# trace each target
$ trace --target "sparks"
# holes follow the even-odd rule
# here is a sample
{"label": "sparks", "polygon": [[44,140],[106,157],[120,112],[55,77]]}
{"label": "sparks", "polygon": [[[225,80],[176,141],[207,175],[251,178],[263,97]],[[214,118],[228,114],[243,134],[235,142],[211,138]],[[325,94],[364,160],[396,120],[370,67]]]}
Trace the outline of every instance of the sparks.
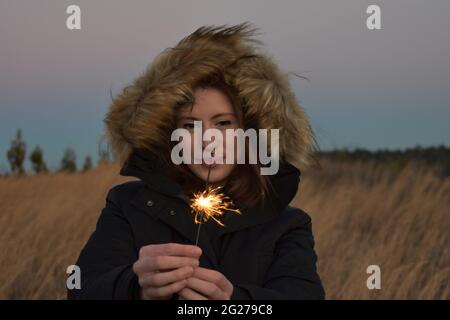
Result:
{"label": "sparks", "polygon": [[201,192],[196,193],[191,200],[191,206],[192,212],[196,215],[194,220],[196,224],[200,224],[206,222],[210,219],[214,221],[219,225],[223,227],[224,225],[220,220],[226,210],[238,214],[242,213],[237,209],[233,209],[233,203],[231,199],[223,193],[220,192],[221,186],[217,187],[209,187],[205,190]]}

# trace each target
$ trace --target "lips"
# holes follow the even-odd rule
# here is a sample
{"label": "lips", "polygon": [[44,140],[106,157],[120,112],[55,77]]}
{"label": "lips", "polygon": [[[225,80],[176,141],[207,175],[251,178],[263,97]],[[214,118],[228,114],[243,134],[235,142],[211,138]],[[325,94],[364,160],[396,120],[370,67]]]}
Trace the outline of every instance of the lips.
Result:
{"label": "lips", "polygon": [[210,164],[212,165],[205,164],[201,164],[202,167],[206,169],[210,169],[209,168],[213,169],[218,166],[216,165],[218,164]]}
{"label": "lips", "polygon": [[207,165],[205,166],[212,165],[216,165],[220,163],[217,163],[215,158],[207,157],[202,158],[204,159],[200,159],[196,158],[196,162],[201,162],[202,165]]}

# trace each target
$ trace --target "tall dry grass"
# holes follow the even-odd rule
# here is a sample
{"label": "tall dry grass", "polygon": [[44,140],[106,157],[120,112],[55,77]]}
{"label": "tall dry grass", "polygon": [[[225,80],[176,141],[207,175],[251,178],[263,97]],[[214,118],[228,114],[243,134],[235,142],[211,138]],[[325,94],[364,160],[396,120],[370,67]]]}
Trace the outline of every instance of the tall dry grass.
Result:
{"label": "tall dry grass", "polygon": [[[450,179],[437,178],[429,169],[418,167],[409,167],[398,173],[362,164],[339,164],[322,161],[323,170],[303,172],[299,192],[293,203],[312,215],[316,247],[319,258],[318,267],[329,299],[369,299],[373,298],[416,299],[450,299],[450,293]],[[62,173],[18,178],[0,177],[0,299],[65,299],[66,267],[75,261],[81,248],[93,230],[99,214],[104,205],[107,191],[113,185],[133,179],[119,176],[117,165],[105,165],[87,173],[67,174]],[[373,264],[381,267],[381,290],[368,290],[366,286],[366,267]]]}
{"label": "tall dry grass", "polygon": [[[431,169],[412,164],[400,172],[393,172],[383,168],[366,164],[334,163],[324,162],[322,171],[309,172],[305,174],[294,204],[302,208],[312,216],[314,233],[319,260],[318,264],[320,273],[329,298],[339,299],[450,299],[450,180],[437,177]],[[365,271],[369,265],[378,265],[381,269],[381,290],[368,290],[366,283],[368,275]]]}

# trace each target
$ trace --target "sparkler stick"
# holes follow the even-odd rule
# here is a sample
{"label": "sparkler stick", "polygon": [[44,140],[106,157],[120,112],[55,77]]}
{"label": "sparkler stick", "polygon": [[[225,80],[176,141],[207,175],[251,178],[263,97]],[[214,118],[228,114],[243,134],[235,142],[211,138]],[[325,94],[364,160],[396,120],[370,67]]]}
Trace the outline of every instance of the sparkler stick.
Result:
{"label": "sparkler stick", "polygon": [[[210,174],[211,170],[211,166],[208,166],[208,173],[205,185],[205,186],[206,191],[209,185]],[[196,239],[195,241],[195,245],[197,246],[199,239],[199,238],[201,227],[202,224],[200,222],[199,225],[197,229]],[[201,219],[203,218],[204,212],[202,211],[200,220]]]}

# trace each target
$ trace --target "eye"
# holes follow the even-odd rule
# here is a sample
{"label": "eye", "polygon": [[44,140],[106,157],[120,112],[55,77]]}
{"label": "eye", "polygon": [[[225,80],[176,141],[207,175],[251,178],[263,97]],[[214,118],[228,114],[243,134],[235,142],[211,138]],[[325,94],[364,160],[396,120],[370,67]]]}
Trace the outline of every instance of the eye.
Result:
{"label": "eye", "polygon": [[224,120],[217,122],[217,125],[220,126],[227,126],[231,125],[231,121],[229,120]]}
{"label": "eye", "polygon": [[184,123],[182,126],[183,128],[189,130],[194,128],[194,123]]}

